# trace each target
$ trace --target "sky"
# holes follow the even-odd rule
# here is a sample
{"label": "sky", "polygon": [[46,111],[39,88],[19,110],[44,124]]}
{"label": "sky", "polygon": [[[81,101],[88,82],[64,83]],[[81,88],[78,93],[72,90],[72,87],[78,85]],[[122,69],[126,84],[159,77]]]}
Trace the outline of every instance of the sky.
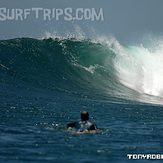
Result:
{"label": "sky", "polygon": [[68,34],[78,33],[79,29],[88,37],[93,37],[93,35],[106,36],[112,35],[121,42],[129,42],[134,40],[138,40],[145,36],[149,35],[162,36],[163,32],[163,0],[99,0],[38,0],[0,0],[0,8],[15,9],[30,9],[36,7],[46,8],[50,9],[54,8],[58,8],[62,9],[69,8],[75,9],[80,8],[88,9],[94,8],[98,11],[101,7],[103,10],[104,21],[77,20],[71,21],[66,21],[62,19],[57,21],[55,20],[45,21],[41,18],[37,19],[33,16],[31,16],[27,19],[23,21],[9,20],[4,21],[0,21],[0,39],[6,39],[22,37],[26,37],[39,38],[45,35],[45,33],[54,33],[58,35],[66,36]]}

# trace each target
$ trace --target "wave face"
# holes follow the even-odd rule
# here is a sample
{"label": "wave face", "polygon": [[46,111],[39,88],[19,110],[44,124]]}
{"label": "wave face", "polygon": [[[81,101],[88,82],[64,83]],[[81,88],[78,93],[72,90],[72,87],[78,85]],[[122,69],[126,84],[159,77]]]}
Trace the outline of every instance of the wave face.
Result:
{"label": "wave face", "polygon": [[100,41],[68,39],[52,39],[52,38],[40,40],[28,38],[22,38],[20,39],[16,39],[0,41],[0,68],[1,82],[5,83],[18,85],[20,83],[25,83],[33,87],[48,89],[55,91],[62,91],[67,93],[80,94],[84,94],[95,97],[99,95],[102,97],[117,98],[154,103],[162,103],[163,91],[163,48],[151,51],[142,46],[138,47],[134,46],[125,47],[121,45],[114,39]]}

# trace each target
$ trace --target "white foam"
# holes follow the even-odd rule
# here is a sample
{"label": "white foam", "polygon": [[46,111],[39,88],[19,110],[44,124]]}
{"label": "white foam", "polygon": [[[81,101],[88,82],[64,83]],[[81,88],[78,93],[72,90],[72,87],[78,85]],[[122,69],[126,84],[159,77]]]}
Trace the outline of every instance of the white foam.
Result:
{"label": "white foam", "polygon": [[81,65],[77,63],[74,63],[73,65],[82,69],[83,69],[92,74],[94,74],[96,69],[98,66],[99,65],[93,65],[95,66],[91,65],[88,67]]}
{"label": "white foam", "polygon": [[131,46],[127,48],[122,48],[126,50],[119,53],[116,57],[114,64],[117,71],[117,75],[119,79],[124,85],[141,93],[155,96],[159,96],[163,97],[163,44],[162,44],[156,48],[151,48],[153,49],[146,48],[141,45],[139,46]]}
{"label": "white foam", "polygon": [[74,38],[77,40],[82,40],[87,39],[85,32],[82,30],[83,29],[79,27],[81,26],[75,25],[73,27],[73,32],[66,31],[63,33],[62,34],[58,32],[55,30],[53,32],[45,31],[42,36],[41,39],[47,39],[49,38],[56,39],[56,38],[61,40],[65,39],[69,39]]}

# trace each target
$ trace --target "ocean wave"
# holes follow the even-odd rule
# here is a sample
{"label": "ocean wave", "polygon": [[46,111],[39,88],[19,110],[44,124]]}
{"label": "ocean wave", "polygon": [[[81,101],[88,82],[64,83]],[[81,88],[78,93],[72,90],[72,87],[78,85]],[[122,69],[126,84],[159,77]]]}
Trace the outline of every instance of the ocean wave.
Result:
{"label": "ocean wave", "polygon": [[[0,70],[1,78],[6,78],[0,81],[8,83],[12,83],[11,77],[14,80],[25,83],[32,86],[57,91],[61,91],[75,93],[79,94],[84,93],[95,96],[98,95],[107,97],[122,98],[130,100],[136,100],[146,102],[159,103],[162,101],[163,93],[163,65],[162,67],[163,57],[162,53],[163,49],[161,47],[156,50],[151,50],[142,46],[123,46],[114,38],[109,39],[85,40],[80,40],[71,38],[65,39],[52,38],[39,40],[30,38],[18,38],[20,39],[4,40],[0,40]],[[5,75],[10,76],[8,79]]]}

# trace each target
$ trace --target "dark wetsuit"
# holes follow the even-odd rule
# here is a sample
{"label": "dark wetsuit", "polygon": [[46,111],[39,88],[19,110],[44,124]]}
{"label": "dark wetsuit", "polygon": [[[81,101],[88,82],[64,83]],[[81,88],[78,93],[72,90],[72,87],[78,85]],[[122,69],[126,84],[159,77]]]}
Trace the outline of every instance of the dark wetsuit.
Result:
{"label": "dark wetsuit", "polygon": [[93,123],[89,121],[78,121],[80,122],[75,122],[69,123],[67,124],[67,128],[71,128],[75,129],[79,132],[90,131],[97,130],[97,126]]}

